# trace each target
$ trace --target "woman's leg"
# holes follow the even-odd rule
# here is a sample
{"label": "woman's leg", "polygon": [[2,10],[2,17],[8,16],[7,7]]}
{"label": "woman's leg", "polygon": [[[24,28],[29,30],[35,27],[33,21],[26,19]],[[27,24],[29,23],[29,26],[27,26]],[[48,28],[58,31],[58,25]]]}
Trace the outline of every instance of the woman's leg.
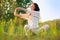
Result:
{"label": "woman's leg", "polygon": [[28,36],[29,26],[27,25],[24,26],[25,35]]}
{"label": "woman's leg", "polygon": [[42,31],[40,30],[47,31],[48,30],[49,26],[50,25],[46,24],[44,25],[37,30],[40,31]]}
{"label": "woman's leg", "polygon": [[31,31],[33,34],[37,34],[38,28],[33,28],[35,29],[31,29]]}

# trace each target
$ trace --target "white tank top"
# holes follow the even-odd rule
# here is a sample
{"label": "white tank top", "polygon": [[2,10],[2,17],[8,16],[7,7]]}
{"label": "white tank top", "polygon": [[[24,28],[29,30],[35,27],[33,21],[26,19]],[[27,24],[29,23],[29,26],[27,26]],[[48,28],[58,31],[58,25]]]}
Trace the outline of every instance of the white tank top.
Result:
{"label": "white tank top", "polygon": [[39,11],[32,11],[29,9],[27,9],[27,13],[30,15],[28,19],[27,18],[28,22],[28,25],[30,25],[30,28],[35,28],[39,27],[38,24],[40,18],[40,14]]}

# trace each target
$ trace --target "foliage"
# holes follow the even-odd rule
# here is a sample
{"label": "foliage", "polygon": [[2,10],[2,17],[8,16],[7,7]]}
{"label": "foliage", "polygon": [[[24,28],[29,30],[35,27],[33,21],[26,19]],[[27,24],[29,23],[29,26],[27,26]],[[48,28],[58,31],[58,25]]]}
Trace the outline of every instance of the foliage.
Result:
{"label": "foliage", "polygon": [[[14,10],[16,7],[20,7],[27,8],[31,2],[31,0],[1,0],[0,3],[0,11],[1,9],[0,14],[0,19],[2,16],[2,21],[4,18],[5,21],[9,21],[10,19],[14,19],[14,14],[13,16]],[[22,11],[20,12],[24,13],[26,12]]]}
{"label": "foliage", "polygon": [[[59,36],[60,37],[60,27],[59,30],[57,29],[58,25],[55,24],[58,23],[56,20],[53,20],[53,21],[48,21],[43,23],[42,22],[38,24],[40,25],[40,27],[45,24],[49,24],[50,27],[49,28],[47,31],[40,31],[40,33],[37,33],[37,35],[32,35],[32,33],[31,32],[29,32],[29,36],[26,38],[24,34],[24,30],[22,25],[18,25],[15,23],[17,21],[14,19],[14,21],[11,19],[10,21],[7,22],[7,23],[4,21],[1,22],[1,24],[0,24],[0,39],[3,40],[7,39],[7,40],[30,40],[31,39],[31,40],[40,40],[41,39],[41,40],[60,40]],[[6,28],[8,28],[6,29]],[[59,21],[60,22],[60,21]],[[7,31],[6,31],[7,30]]]}

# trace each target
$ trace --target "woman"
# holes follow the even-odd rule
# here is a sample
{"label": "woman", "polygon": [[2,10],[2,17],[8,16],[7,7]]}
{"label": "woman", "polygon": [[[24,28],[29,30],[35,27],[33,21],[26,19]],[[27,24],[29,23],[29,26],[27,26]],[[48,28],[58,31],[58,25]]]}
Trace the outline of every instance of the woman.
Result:
{"label": "woman", "polygon": [[[32,33],[36,34],[37,29],[39,28],[38,23],[40,15],[39,10],[40,12],[40,10],[37,4],[36,3],[32,3],[30,7],[30,9],[18,8],[15,9],[14,14],[15,16],[26,19],[28,22],[27,26],[26,24],[24,28],[25,32],[26,37],[28,34],[29,29]],[[16,10],[17,11],[18,10],[23,10],[27,13],[25,14],[17,14]]]}

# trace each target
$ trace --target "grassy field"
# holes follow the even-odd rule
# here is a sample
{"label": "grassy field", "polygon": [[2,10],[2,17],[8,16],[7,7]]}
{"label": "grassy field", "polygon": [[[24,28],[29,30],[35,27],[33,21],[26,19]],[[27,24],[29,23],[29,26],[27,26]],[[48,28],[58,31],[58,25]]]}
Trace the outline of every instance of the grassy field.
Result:
{"label": "grassy field", "polygon": [[[38,35],[32,35],[32,33],[30,32],[28,33],[29,35],[27,38],[24,34],[24,29],[22,28],[25,28],[21,25],[18,25],[13,22],[10,20],[10,21],[6,23],[5,21],[4,21],[0,23],[0,40],[60,40],[60,29],[55,28],[57,27],[56,22],[57,21],[51,22],[47,22],[50,26],[48,30],[46,31],[41,31],[38,33],[36,34]],[[42,26],[43,24],[44,23],[39,23],[39,26]]]}

